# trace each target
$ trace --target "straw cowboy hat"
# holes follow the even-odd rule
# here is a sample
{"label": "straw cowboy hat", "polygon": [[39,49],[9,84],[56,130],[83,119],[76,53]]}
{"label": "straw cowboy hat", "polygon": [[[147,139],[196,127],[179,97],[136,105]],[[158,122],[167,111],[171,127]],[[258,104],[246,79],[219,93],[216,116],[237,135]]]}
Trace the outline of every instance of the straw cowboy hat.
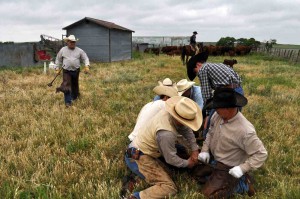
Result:
{"label": "straw cowboy hat", "polygon": [[178,96],[178,93],[176,88],[172,86],[165,86],[161,85],[163,86],[159,85],[161,86],[157,86],[153,89],[153,93],[154,92],[158,95],[164,95],[169,97]]}
{"label": "straw cowboy hat", "polygon": [[160,81],[158,81],[158,85],[163,86],[175,86],[173,85],[177,83],[173,82],[170,78],[165,78],[162,82]]}
{"label": "straw cowboy hat", "polygon": [[210,99],[204,108],[205,109],[228,108],[239,107],[242,107],[246,105],[248,101],[247,98],[242,95],[231,88],[219,88],[215,90],[212,100]]}
{"label": "straw cowboy hat", "polygon": [[196,76],[196,74],[194,70],[195,66],[196,68],[196,63],[199,62],[206,62],[208,58],[208,54],[209,55],[207,51],[204,52],[200,53],[199,53],[196,55],[190,58],[188,62],[187,63],[187,74],[190,80],[193,81]]}
{"label": "straw cowboy hat", "polygon": [[181,95],[195,84],[195,82],[189,81],[187,79],[183,79],[181,80],[176,84],[178,92],[178,95],[181,96]]}
{"label": "straw cowboy hat", "polygon": [[203,120],[202,116],[202,112],[198,105],[192,100],[188,98],[180,96],[176,96],[169,98],[166,102],[166,111],[169,112],[172,117],[182,124],[190,128],[194,131],[197,131],[201,126]]}
{"label": "straw cowboy hat", "polygon": [[75,42],[79,40],[80,39],[76,39],[74,35],[70,35],[69,37],[64,38],[64,40],[65,42],[70,41],[75,41]]}

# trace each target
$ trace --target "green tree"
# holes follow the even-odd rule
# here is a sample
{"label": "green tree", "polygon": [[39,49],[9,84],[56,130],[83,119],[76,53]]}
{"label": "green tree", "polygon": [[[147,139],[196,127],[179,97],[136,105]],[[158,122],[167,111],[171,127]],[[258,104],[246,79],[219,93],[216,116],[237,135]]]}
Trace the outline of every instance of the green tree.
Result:
{"label": "green tree", "polygon": [[237,40],[233,37],[221,37],[220,40],[215,44],[218,46],[234,47],[234,42]]}
{"label": "green tree", "polygon": [[238,45],[241,45],[253,47],[258,47],[260,44],[260,42],[255,40],[254,38],[246,39],[248,38],[240,38],[236,40]]}

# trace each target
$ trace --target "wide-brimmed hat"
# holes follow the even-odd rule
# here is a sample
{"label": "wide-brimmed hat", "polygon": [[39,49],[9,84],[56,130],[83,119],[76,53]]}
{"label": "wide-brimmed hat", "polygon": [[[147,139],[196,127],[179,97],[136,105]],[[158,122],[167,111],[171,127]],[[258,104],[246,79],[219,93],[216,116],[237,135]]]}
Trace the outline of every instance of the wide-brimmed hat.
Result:
{"label": "wide-brimmed hat", "polygon": [[195,82],[189,81],[187,79],[183,79],[181,80],[176,84],[178,92],[178,95],[181,96],[181,95],[195,84]]}
{"label": "wide-brimmed hat", "polygon": [[170,78],[166,78],[162,81],[158,81],[158,85],[163,86],[173,86],[174,84],[174,83]]}
{"label": "wide-brimmed hat", "polygon": [[245,97],[241,94],[235,91],[234,89],[230,88],[217,88],[214,93],[212,100],[208,100],[206,105],[205,105],[204,109],[209,109],[224,108],[228,108],[241,107],[245,106],[248,102],[247,98]]}
{"label": "wide-brimmed hat", "polygon": [[169,112],[172,117],[182,124],[190,128],[194,131],[197,131],[201,126],[203,120],[202,116],[202,112],[199,106],[192,100],[188,98],[180,96],[170,97],[166,102],[166,111]]}
{"label": "wide-brimmed hat", "polygon": [[178,93],[176,88],[172,86],[166,86],[161,85],[154,87],[153,92],[154,92],[158,95],[164,95],[169,97],[178,96]]}
{"label": "wide-brimmed hat", "polygon": [[76,39],[74,35],[70,35],[69,37],[65,37],[64,40],[65,42],[70,41],[75,41],[75,42],[79,40],[80,39]]}
{"label": "wide-brimmed hat", "polygon": [[197,31],[194,31],[193,34],[198,34]]}
{"label": "wide-brimmed hat", "polygon": [[196,74],[194,70],[195,66],[196,68],[196,63],[199,62],[206,62],[208,58],[208,54],[209,55],[207,51],[203,52],[202,52],[195,55],[196,56],[191,57],[187,63],[187,74],[190,80],[193,81],[196,76]]}

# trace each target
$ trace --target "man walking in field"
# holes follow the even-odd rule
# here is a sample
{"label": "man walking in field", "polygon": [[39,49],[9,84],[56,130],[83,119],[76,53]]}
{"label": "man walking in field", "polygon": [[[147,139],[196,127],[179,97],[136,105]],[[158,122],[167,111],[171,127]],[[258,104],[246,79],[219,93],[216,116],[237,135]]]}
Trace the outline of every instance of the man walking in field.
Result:
{"label": "man walking in field", "polygon": [[205,165],[199,172],[203,171],[207,174],[210,169],[211,174],[204,186],[202,190],[202,193],[209,198],[226,198],[231,196],[235,193],[243,194],[247,192],[249,196],[253,196],[255,192],[248,174],[247,173],[262,166],[267,157],[267,152],[261,140],[257,137],[255,129],[252,124],[248,121],[238,109],[238,107],[244,107],[247,103],[247,99],[242,95],[236,92],[231,88],[219,88],[214,93],[213,100],[207,105],[217,110],[212,117],[207,136],[198,158],[202,162],[208,164],[212,158],[211,157],[211,153],[216,163],[215,170]]}
{"label": "man walking in field", "polygon": [[[70,36],[64,39],[67,44],[68,45],[64,47],[58,52],[55,63],[58,67],[62,65],[63,71],[63,81],[60,87],[59,87],[55,90],[58,92],[60,91],[64,93],[64,99],[66,107],[70,107],[72,105],[72,101],[77,99],[80,95],[79,90],[79,76],[81,61],[85,64],[84,73],[88,73],[90,64],[89,59],[86,53],[81,49],[77,47],[76,46],[76,41],[78,41],[78,39],[76,39],[74,35],[70,35]],[[58,69],[57,67],[57,71],[59,71]]]}
{"label": "man walking in field", "polygon": [[[125,161],[129,169],[152,186],[140,192],[136,192],[128,198],[135,199],[133,198],[139,199],[164,198],[177,194],[177,188],[170,176],[164,168],[164,165],[158,158],[162,156],[168,164],[172,165],[179,168],[191,168],[197,163],[198,147],[193,132],[199,129],[202,123],[202,115],[201,110],[195,102],[188,98],[179,96],[175,96],[166,101],[166,108],[157,113],[152,119],[139,130],[140,131],[135,138],[126,151],[125,157]],[[187,160],[183,159],[176,155],[176,150],[175,145],[178,135],[184,136],[190,144],[192,151],[190,158]]]}

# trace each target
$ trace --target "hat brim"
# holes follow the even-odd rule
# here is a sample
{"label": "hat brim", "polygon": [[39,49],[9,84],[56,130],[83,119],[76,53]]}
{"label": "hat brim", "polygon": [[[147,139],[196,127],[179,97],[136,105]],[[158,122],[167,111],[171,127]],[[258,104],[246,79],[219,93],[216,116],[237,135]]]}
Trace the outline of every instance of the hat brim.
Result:
{"label": "hat brim", "polygon": [[203,52],[199,53],[192,57],[191,57],[187,63],[187,74],[190,80],[193,81],[196,76],[196,74],[194,70],[194,69],[196,66],[197,62],[206,62],[208,58],[209,54],[206,50],[205,52]]}
{"label": "hat brim", "polygon": [[188,87],[181,91],[178,91],[178,95],[180,96],[193,86],[195,83],[196,82],[188,82]]}
{"label": "hat brim", "polygon": [[[175,105],[184,97],[180,96],[174,96],[176,97],[169,98],[166,102],[166,111],[170,113],[170,115],[183,125],[188,127],[192,129],[194,131],[198,131],[201,126],[203,121],[202,112],[202,111],[198,105],[194,102],[197,108],[197,113],[194,119],[192,120],[188,120],[181,117],[177,114],[175,110]],[[192,99],[191,101],[193,102]]]}
{"label": "hat brim", "polygon": [[64,38],[65,43],[66,42],[70,41],[77,42],[79,39],[72,40],[68,38]]}
{"label": "hat brim", "polygon": [[153,93],[154,92],[158,95],[165,95],[169,97],[178,96],[178,92],[177,91],[174,87],[170,86],[157,86],[153,89]]}
{"label": "hat brim", "polygon": [[218,103],[214,102],[213,98],[207,100],[207,104],[205,105],[203,109],[208,109],[225,108],[229,108],[240,107],[244,107],[248,102],[247,98],[245,97],[241,94],[237,92],[234,92],[234,96],[236,100],[235,99],[235,103],[231,104],[226,102]]}

